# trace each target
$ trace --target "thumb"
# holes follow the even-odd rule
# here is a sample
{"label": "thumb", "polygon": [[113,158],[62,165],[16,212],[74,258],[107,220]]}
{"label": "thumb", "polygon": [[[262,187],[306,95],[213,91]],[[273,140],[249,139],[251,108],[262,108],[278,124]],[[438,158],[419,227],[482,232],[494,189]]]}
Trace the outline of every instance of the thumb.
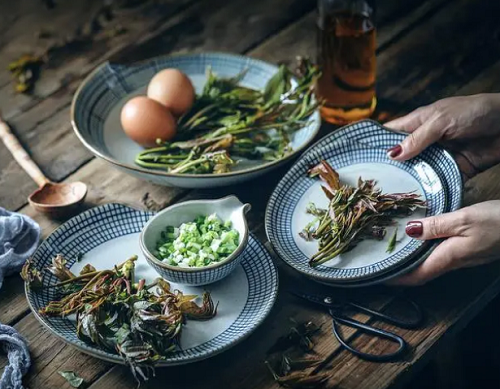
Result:
{"label": "thumb", "polygon": [[427,111],[427,107],[422,107],[413,111],[406,115],[392,120],[383,125],[387,128],[408,133],[411,133],[421,126],[428,117]]}
{"label": "thumb", "polygon": [[404,161],[415,157],[428,147],[438,141],[442,136],[441,128],[437,127],[435,122],[431,120],[426,122],[411,133],[399,144],[387,150],[389,157],[395,160]]}
{"label": "thumb", "polygon": [[428,240],[440,238],[445,238],[455,236],[460,236],[466,227],[466,221],[463,210],[453,212],[408,222],[405,230],[407,235],[413,238],[421,240]]}

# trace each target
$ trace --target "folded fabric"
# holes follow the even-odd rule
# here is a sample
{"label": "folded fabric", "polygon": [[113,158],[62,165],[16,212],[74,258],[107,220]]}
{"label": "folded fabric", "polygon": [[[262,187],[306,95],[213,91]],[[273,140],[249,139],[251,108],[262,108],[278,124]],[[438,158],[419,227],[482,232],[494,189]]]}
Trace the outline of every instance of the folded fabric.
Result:
{"label": "folded fabric", "polygon": [[[40,233],[40,228],[37,223],[28,217],[17,213],[10,212],[0,207],[0,289],[2,286],[4,277],[12,273],[20,271],[27,258],[33,254],[38,244]],[[0,350],[7,354],[8,362],[0,379],[0,389],[22,389],[22,378],[29,368],[31,363],[28,347],[25,340],[14,328],[0,323]]]}
{"label": "folded fabric", "polygon": [[23,375],[26,374],[30,366],[31,362],[29,351],[24,338],[13,328],[0,323],[0,349],[7,354],[8,362],[0,379],[0,389],[23,389],[22,380]]}
{"label": "folded fabric", "polygon": [[4,277],[12,273],[20,271],[27,258],[34,253],[39,241],[40,233],[40,228],[38,224],[30,218],[22,214],[10,212],[0,207],[0,289],[2,286]]}

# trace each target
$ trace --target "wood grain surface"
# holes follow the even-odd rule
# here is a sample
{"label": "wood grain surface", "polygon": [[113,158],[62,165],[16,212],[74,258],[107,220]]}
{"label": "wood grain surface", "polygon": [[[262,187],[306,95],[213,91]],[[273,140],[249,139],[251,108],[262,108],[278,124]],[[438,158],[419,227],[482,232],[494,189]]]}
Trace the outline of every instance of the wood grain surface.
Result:
{"label": "wood grain surface", "polygon": [[[143,198],[146,193],[160,208],[189,198],[211,198],[233,193],[253,206],[249,219],[250,227],[261,241],[267,241],[263,227],[263,217],[269,195],[289,165],[265,177],[265,185],[248,184],[213,190],[191,191],[154,185],[124,174],[88,153],[72,133],[69,122],[69,105],[74,91],[84,75],[103,60],[129,62],[167,53],[217,50],[243,53],[273,62],[290,62],[298,55],[314,56],[315,2],[294,0],[214,1],[146,1],[137,8],[119,10],[111,23],[125,25],[129,32],[108,38],[104,28],[87,44],[69,53],[62,53],[44,70],[32,96],[13,95],[10,75],[0,69],[0,105],[18,137],[48,177],[57,181],[83,181],[90,187],[86,207],[112,202],[120,202],[144,209]],[[382,323],[374,323],[404,336],[413,348],[401,363],[376,364],[362,361],[342,350],[330,332],[328,317],[322,312],[300,304],[284,291],[297,286],[315,288],[275,258],[279,269],[281,293],[270,316],[249,339],[217,357],[193,365],[157,370],[157,376],[148,383],[148,388],[278,388],[263,363],[266,351],[277,337],[287,332],[290,317],[300,320],[313,318],[318,324],[324,323],[324,329],[317,338],[317,352],[330,360],[322,370],[330,373],[329,387],[374,389],[392,387],[406,387],[495,296],[500,289],[499,265],[494,265],[453,273],[422,287],[406,291],[423,306],[427,317],[425,328],[413,331],[401,330]],[[379,1],[378,93],[382,106],[391,108],[389,115],[398,114],[446,96],[500,91],[500,26],[483,15],[500,11],[500,3],[468,0],[395,1]],[[0,294],[0,322],[12,324],[28,339],[34,362],[25,382],[29,388],[70,388],[56,371],[73,370],[83,377],[90,388],[135,388],[135,382],[125,367],[111,365],[83,354],[48,333],[30,313],[19,276],[8,277]],[[78,25],[85,25],[99,7],[100,1],[75,1],[74,8],[63,3],[54,14],[24,0],[0,5],[0,56],[5,64],[35,47],[43,51],[34,34],[50,20],[50,26],[60,34],[69,34]],[[0,146],[0,205],[32,216],[41,225],[44,238],[61,223],[36,213],[26,203],[25,198],[35,186],[12,160],[5,148]],[[464,203],[468,204],[500,197],[500,169],[498,165],[466,183]],[[349,292],[334,290],[337,294],[348,293],[375,306],[390,309],[399,290],[379,288]],[[371,340],[351,330],[346,333],[356,345],[367,350],[384,352],[389,345]],[[324,126],[320,136],[332,129]],[[358,314],[357,319],[367,321],[367,317]],[[0,368],[6,363],[0,356]]]}

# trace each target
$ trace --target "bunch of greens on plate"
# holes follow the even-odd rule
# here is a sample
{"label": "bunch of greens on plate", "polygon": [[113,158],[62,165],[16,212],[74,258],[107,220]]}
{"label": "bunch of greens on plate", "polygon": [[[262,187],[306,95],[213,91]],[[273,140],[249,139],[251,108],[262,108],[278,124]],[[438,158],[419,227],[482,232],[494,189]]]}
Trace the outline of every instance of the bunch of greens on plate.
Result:
{"label": "bunch of greens on plate", "polygon": [[[376,187],[376,181],[358,179],[357,187],[341,184],[338,174],[326,161],[322,161],[308,171],[310,177],[319,177],[327,184],[322,186],[323,191],[329,201],[328,209],[317,208],[314,203],[309,204],[306,211],[315,216],[314,220],[306,225],[304,229],[300,232],[300,236],[306,240],[319,240],[319,251],[311,257],[309,263],[312,267],[320,265],[353,248],[363,239],[371,238],[381,240],[385,237],[387,226],[393,224],[394,218],[412,214],[416,209],[425,207],[425,203],[417,193],[404,193],[384,194],[381,189]],[[393,250],[396,243],[396,234],[389,241],[388,252]]]}
{"label": "bunch of greens on plate", "polygon": [[[40,310],[40,314],[46,316],[65,317],[76,314],[76,335],[83,341],[119,355],[128,363],[135,377],[146,379],[155,362],[164,359],[178,348],[183,326],[186,320],[208,320],[216,315],[217,307],[213,302],[209,293],[205,292],[202,297],[195,295],[185,295],[179,290],[172,290],[169,283],[160,278],[150,285],[146,285],[145,280],[134,281],[136,255],[113,269],[97,271],[92,265],[86,265],[77,277],[66,266],[67,261],[63,256],[59,255],[52,259],[52,265],[46,269],[57,277],[61,282],[46,287],[42,286],[42,275],[29,260],[24,267],[21,274],[30,287],[36,290],[42,288],[57,288],[59,299],[50,302],[47,306]],[[198,298],[203,301],[200,306],[195,302]]]}
{"label": "bunch of greens on plate", "polygon": [[171,266],[190,267],[201,267],[222,261],[230,255],[237,249],[239,242],[239,234],[237,230],[231,228],[231,221],[222,222],[215,214],[207,216],[200,216],[192,222],[181,224],[179,227],[169,226],[161,233],[161,237],[157,244],[157,256]]}
{"label": "bunch of greens on plate", "polygon": [[140,166],[166,170],[171,173],[216,174],[229,172],[239,159],[244,158],[258,160],[274,161],[284,157],[292,151],[290,135],[307,124],[309,117],[317,108],[319,104],[314,97],[313,87],[320,74],[319,70],[307,60],[301,60],[298,69],[299,77],[295,86],[292,85],[293,72],[283,65],[262,90],[257,90],[239,85],[245,75],[245,71],[232,78],[220,78],[207,69],[207,81],[201,94],[197,96],[193,108],[179,119],[177,126],[177,134],[172,142],[166,143],[139,153],[134,161]]}

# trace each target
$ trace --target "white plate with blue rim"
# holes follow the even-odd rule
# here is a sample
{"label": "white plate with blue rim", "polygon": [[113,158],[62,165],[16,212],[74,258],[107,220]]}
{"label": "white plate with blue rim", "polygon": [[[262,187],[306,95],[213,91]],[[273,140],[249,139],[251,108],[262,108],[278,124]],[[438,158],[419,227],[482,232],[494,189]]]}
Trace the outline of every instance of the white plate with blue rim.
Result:
{"label": "white plate with blue rim", "polygon": [[[184,325],[179,348],[163,360],[157,361],[156,366],[169,366],[189,363],[208,358],[226,350],[249,336],[268,315],[276,299],[278,290],[278,275],[270,255],[261,243],[251,235],[247,246],[242,254],[244,258],[238,267],[226,278],[205,288],[171,284],[173,288],[177,288],[188,294],[202,294],[205,289],[210,291],[214,302],[219,302],[217,314],[213,319],[201,322],[189,321]],[[136,279],[145,278],[148,283],[159,277],[153,268],[148,265],[140,250],[139,237],[141,230],[153,213],[137,210],[121,204],[106,204],[89,210],[69,220],[51,234],[39,247],[32,258],[35,267],[44,273],[43,285],[47,286],[59,282],[52,274],[42,270],[48,266],[55,255],[60,253],[68,259],[68,267],[76,274],[89,262],[98,270],[109,269],[135,254],[139,256],[136,265]],[[83,352],[107,361],[124,364],[124,360],[117,355],[84,342],[77,337],[75,322],[70,318],[48,317],[39,314],[39,310],[57,297],[54,288],[34,291],[27,287],[26,294],[30,306],[36,318],[52,333]]]}
{"label": "white plate with blue rim", "polygon": [[[246,69],[246,73],[240,84],[255,89],[263,89],[268,81],[278,70],[277,66],[263,61],[239,55],[220,53],[198,53],[158,57],[133,65],[123,65],[106,62],[93,71],[82,83],[74,95],[71,110],[71,120],[75,133],[85,146],[95,155],[105,160],[128,174],[162,185],[190,188],[202,188],[232,185],[255,178],[276,168],[297,155],[310,144],[318,132],[321,122],[318,110],[312,114],[305,126],[290,135],[291,146],[293,151],[281,159],[274,161],[254,161],[242,159],[235,167],[234,171],[220,174],[175,174],[160,170],[143,168],[134,163],[135,156],[144,149],[125,135],[120,123],[120,110],[132,96],[145,95],[147,86],[152,77],[159,71],[166,68],[177,68],[186,74],[191,80],[197,93],[201,92],[206,80],[206,71],[209,66],[214,73],[221,77],[233,77]],[[292,79],[292,85],[297,82]]]}
{"label": "white plate with blue rim", "polygon": [[[371,284],[386,281],[388,277],[402,274],[408,264],[408,270],[429,253],[439,242],[424,242],[409,238],[403,231],[408,220],[457,210],[461,205],[462,185],[460,173],[454,159],[439,146],[432,146],[419,156],[404,163],[390,160],[385,153],[388,148],[400,142],[406,136],[388,130],[376,122],[368,120],[349,125],[323,138],[310,147],[278,184],[269,201],[265,222],[267,235],[275,250],[285,262],[304,275],[318,281],[338,286],[365,286],[369,279]],[[305,213],[305,208],[310,201],[315,202],[318,207],[328,204],[317,179],[307,178],[306,171],[323,158],[339,172],[341,181],[354,185],[360,175],[364,179],[375,179],[385,193],[416,191],[427,201],[427,209],[421,210],[406,218],[398,219],[398,242],[393,253],[387,254],[387,241],[365,240],[349,252],[315,268],[309,267],[308,260],[317,250],[317,242],[307,242],[298,235],[311,216]],[[388,236],[393,234],[389,229]]]}

